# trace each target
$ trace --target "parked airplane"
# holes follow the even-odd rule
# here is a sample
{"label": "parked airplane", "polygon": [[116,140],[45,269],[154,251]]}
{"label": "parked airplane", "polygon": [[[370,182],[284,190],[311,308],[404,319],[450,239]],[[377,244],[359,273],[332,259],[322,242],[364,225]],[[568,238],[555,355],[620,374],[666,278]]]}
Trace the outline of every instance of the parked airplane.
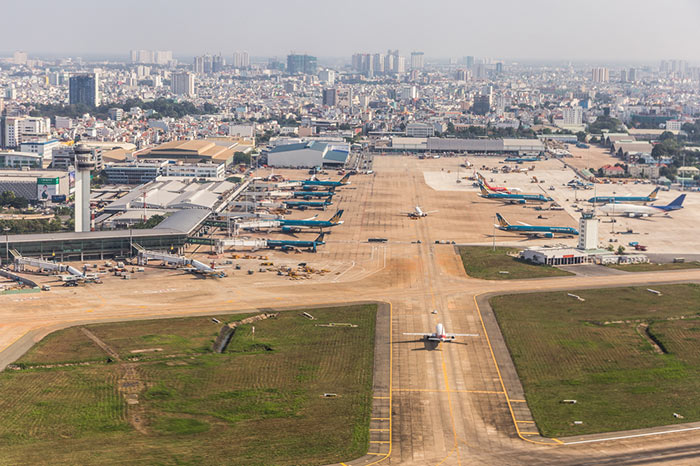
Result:
{"label": "parked airplane", "polygon": [[529,162],[533,162],[540,161],[540,158],[537,156],[522,156],[524,157],[516,156],[510,156],[505,159],[505,162],[513,162],[518,163]]}
{"label": "parked airplane", "polygon": [[404,214],[411,218],[418,218],[427,217],[429,214],[438,212],[437,210],[433,211],[424,211],[419,207],[421,206],[415,206],[414,210],[409,212],[404,212]]}
{"label": "parked airplane", "polygon": [[272,249],[279,248],[284,251],[287,251],[297,249],[308,249],[311,251],[316,252],[318,246],[326,244],[323,240],[325,233],[321,233],[316,239],[311,241],[307,240],[266,240],[267,247]]}
{"label": "parked airplane", "polygon": [[344,210],[339,210],[327,221],[311,219],[300,220],[288,219],[283,219],[279,220],[279,224],[281,227],[282,231],[287,233],[297,231],[303,228],[318,228],[321,230],[339,225],[344,222],[339,219],[342,217]]}
{"label": "parked airplane", "polygon": [[425,339],[430,341],[445,342],[451,342],[457,338],[455,337],[478,337],[478,334],[456,334],[448,333],[442,323],[438,323],[436,327],[436,331],[433,333],[404,333],[404,335],[415,336],[421,336]]}
{"label": "parked airplane", "polygon": [[282,201],[286,208],[295,208],[299,209],[310,208],[320,208],[324,210],[328,206],[332,205],[332,201],[329,199],[321,201],[296,201],[298,200]]}
{"label": "parked airplane", "polygon": [[636,202],[646,203],[656,201],[660,188],[656,187],[648,196],[596,196],[589,199],[588,202],[593,204],[602,203],[604,204],[609,203]]}
{"label": "parked airplane", "polygon": [[302,186],[306,187],[307,186],[332,187],[337,187],[347,185],[351,183],[348,180],[351,174],[349,173],[345,175],[338,181],[326,180],[320,180],[314,179],[301,181]]}
{"label": "parked airplane", "polygon": [[536,237],[540,236],[546,238],[551,238],[556,234],[566,235],[567,236],[580,234],[575,228],[569,227],[547,226],[538,226],[530,225],[520,222],[522,225],[511,225],[504,217],[497,213],[496,215],[498,222],[497,228],[502,231],[512,232],[527,235],[532,237]]}
{"label": "parked airplane", "polygon": [[511,188],[494,186],[490,186],[486,180],[481,173],[477,172],[477,177],[480,183],[484,185],[488,189],[491,191],[508,193],[515,192],[521,192],[521,189],[517,188]]}
{"label": "parked airplane", "polygon": [[291,197],[298,198],[302,198],[306,200],[313,198],[332,198],[335,194],[333,188],[329,191],[294,191]]}
{"label": "parked airplane", "polygon": [[550,202],[554,199],[540,194],[524,194],[502,193],[498,193],[490,191],[482,184],[480,184],[481,197],[491,199],[502,201],[508,203],[524,204],[529,201],[532,202]]}
{"label": "parked airplane", "polygon": [[683,202],[686,196],[685,194],[682,194],[666,206],[654,205],[622,204],[608,203],[596,210],[608,216],[624,216],[633,218],[636,217],[647,217],[662,213],[667,214],[672,211],[678,210],[683,208]]}

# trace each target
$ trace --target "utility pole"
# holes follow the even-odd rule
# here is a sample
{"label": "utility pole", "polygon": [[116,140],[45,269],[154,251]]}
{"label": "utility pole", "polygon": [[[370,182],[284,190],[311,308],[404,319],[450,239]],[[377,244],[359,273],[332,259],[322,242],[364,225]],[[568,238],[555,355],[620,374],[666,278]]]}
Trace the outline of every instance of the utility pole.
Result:
{"label": "utility pole", "polygon": [[496,249],[496,228],[495,223],[497,220],[497,219],[494,215],[493,238],[493,249],[494,253]]}

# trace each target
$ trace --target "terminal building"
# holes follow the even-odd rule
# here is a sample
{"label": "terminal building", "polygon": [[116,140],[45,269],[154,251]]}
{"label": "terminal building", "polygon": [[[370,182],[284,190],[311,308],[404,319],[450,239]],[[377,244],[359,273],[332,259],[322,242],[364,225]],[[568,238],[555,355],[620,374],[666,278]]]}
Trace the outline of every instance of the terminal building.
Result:
{"label": "terminal building", "polygon": [[70,195],[72,177],[69,172],[49,170],[2,170],[0,173],[0,192],[9,191],[13,192],[16,196],[25,198],[30,201],[49,201],[55,198],[52,196],[67,197]]}
{"label": "terminal building", "polygon": [[327,167],[325,168],[343,168],[348,159],[350,152],[350,146],[346,143],[334,143],[315,141],[310,141],[276,146],[269,151],[267,155],[267,165],[273,167],[300,168]]}
{"label": "terminal building", "polygon": [[426,138],[416,137],[391,137],[391,145],[387,150],[407,152],[415,152],[440,153],[451,152],[476,155],[485,155],[504,156],[517,155],[524,156],[529,155],[533,156],[542,155],[546,148],[540,139],[471,139],[430,137]]}

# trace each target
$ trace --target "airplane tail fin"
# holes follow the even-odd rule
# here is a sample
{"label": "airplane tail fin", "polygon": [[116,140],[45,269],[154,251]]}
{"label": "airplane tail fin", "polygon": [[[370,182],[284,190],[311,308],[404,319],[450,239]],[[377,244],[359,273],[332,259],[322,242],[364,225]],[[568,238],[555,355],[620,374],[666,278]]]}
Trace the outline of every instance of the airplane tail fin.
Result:
{"label": "airplane tail fin", "polygon": [[660,189],[659,187],[656,187],[649,195],[648,197],[653,200],[656,200],[658,193]]}
{"label": "airplane tail fin", "polygon": [[666,207],[676,208],[680,208],[685,200],[686,194],[681,194],[681,195],[668,204]]}
{"label": "airplane tail fin", "polygon": [[482,195],[487,196],[490,194],[490,191],[486,189],[484,185],[482,184],[479,185],[480,189]]}
{"label": "airplane tail fin", "polygon": [[510,226],[509,222],[502,216],[498,213],[496,213],[497,220],[499,225],[502,227],[506,227]]}
{"label": "airplane tail fin", "polygon": [[340,183],[345,184],[346,184],[351,174],[347,173],[339,180]]}
{"label": "airplane tail fin", "polygon": [[325,233],[323,232],[321,233],[320,233],[318,237],[314,240],[314,243],[319,243],[323,242],[324,236],[325,238]]}
{"label": "airplane tail fin", "polygon": [[482,182],[484,182],[485,181],[483,176],[480,172],[476,172],[478,179]]}
{"label": "airplane tail fin", "polygon": [[332,193],[334,193],[336,188],[335,186],[331,186],[328,191]]}
{"label": "airplane tail fin", "polygon": [[344,210],[338,210],[330,219],[329,221],[332,223],[336,223],[339,221],[343,214]]}

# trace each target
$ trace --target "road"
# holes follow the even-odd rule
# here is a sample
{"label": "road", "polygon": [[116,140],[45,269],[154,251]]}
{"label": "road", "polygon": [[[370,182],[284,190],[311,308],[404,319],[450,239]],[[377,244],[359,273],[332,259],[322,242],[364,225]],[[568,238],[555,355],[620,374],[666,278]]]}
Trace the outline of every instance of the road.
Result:
{"label": "road", "polygon": [[[497,282],[467,278],[452,245],[434,243],[450,234],[469,242],[483,238],[483,231],[489,231],[492,207],[475,201],[465,213],[466,194],[437,192],[425,186],[418,160],[394,157],[375,160],[376,176],[355,176],[352,189],[345,190],[336,204],[346,209],[346,222],[318,255],[302,254],[294,259],[347,264],[343,273],[302,282],[292,281],[268,274],[237,274],[221,280],[197,279],[182,273],[161,271],[148,278],[130,280],[127,289],[121,280],[106,280],[104,285],[55,290],[40,294],[0,296],[0,368],[14,360],[35,342],[53,330],[79,323],[199,315],[281,307],[338,304],[357,301],[389,302],[389,324],[377,326],[384,337],[377,340],[389,357],[387,364],[378,364],[376,377],[384,381],[375,392],[375,410],[371,424],[371,454],[343,465],[390,464],[423,465],[620,464],[697,464],[700,460],[700,443],[697,430],[570,445],[539,437],[518,389],[519,383],[483,297],[490,293],[540,291],[700,280],[700,270],[682,270],[648,274],[595,275]],[[476,333],[480,336],[433,348],[402,333],[431,331],[439,321],[454,333]],[[398,214],[418,203],[427,211],[439,207],[439,214],[415,221]],[[380,246],[366,243],[366,237],[386,237],[390,241]],[[275,260],[287,257],[280,253]]]}

